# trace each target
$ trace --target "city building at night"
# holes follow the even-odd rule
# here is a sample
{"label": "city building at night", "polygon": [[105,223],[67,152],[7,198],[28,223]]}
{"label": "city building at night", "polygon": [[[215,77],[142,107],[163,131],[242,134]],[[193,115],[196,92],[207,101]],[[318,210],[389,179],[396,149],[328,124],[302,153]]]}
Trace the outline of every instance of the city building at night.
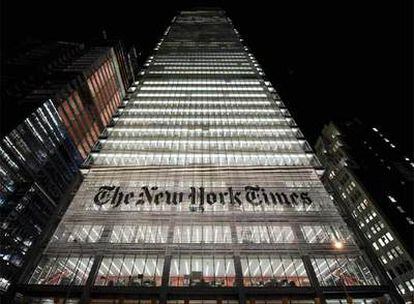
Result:
{"label": "city building at night", "polygon": [[[0,293],[5,292],[23,269],[26,261],[31,260],[31,253],[36,254],[39,243],[53,230],[58,222],[55,215],[63,210],[69,201],[68,194],[79,180],[79,167],[92,150],[100,134],[111,121],[113,115],[120,104],[125,92],[116,57],[113,49],[109,47],[97,47],[84,49],[83,45],[59,42],[44,45],[26,52],[19,60],[11,60],[7,65],[6,77],[2,80],[5,87],[2,101],[10,115],[4,115],[2,129],[7,131],[0,143],[0,210],[1,214],[0,235]],[[27,87],[20,89],[18,83],[26,83]]]}
{"label": "city building at night", "polygon": [[33,303],[197,303],[373,303],[378,301],[402,303],[389,278],[359,248],[330,196],[320,180],[321,165],[253,55],[223,11],[201,9],[182,12],[174,18],[145,64],[133,85],[82,167],[83,180],[50,241],[38,257],[31,260],[15,289],[27,301]]}
{"label": "city building at night", "polygon": [[96,46],[101,46],[112,47],[116,57],[119,66],[119,70],[122,80],[123,84],[125,88],[129,88],[131,84],[135,81],[135,78],[138,73],[139,63],[140,57],[134,45],[130,43],[129,44],[121,40],[107,39],[105,34],[104,39],[98,39],[89,44]]}
{"label": "city building at night", "polygon": [[372,258],[377,259],[402,296],[408,301],[412,301],[414,294],[414,263],[412,258],[414,245],[413,194],[414,170],[414,163],[413,159],[401,153],[399,147],[377,128],[367,126],[358,120],[337,123],[331,123],[325,126],[316,144],[316,154],[326,169],[323,179],[324,184],[330,189],[338,205],[349,219],[349,223],[361,237],[362,243],[371,253]]}

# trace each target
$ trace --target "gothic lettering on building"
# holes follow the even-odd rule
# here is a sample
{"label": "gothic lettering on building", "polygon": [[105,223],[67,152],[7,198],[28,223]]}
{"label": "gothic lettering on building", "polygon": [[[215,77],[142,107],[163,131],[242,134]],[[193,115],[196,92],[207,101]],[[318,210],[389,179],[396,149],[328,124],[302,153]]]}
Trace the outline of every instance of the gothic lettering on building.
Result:
{"label": "gothic lettering on building", "polygon": [[100,187],[94,198],[94,203],[99,206],[108,205],[114,208],[118,207],[122,204],[129,205],[158,204],[178,205],[184,202],[189,202],[191,207],[198,208],[202,211],[206,205],[226,204],[240,206],[243,204],[249,204],[254,206],[267,205],[283,205],[288,207],[305,206],[310,206],[313,202],[308,192],[298,192],[294,191],[290,192],[282,191],[275,192],[256,185],[257,186],[246,186],[240,189],[236,189],[229,187],[222,191],[210,191],[202,187],[190,187],[188,192],[179,192],[161,189],[156,186],[143,186],[137,191],[127,191],[119,186],[104,186]]}

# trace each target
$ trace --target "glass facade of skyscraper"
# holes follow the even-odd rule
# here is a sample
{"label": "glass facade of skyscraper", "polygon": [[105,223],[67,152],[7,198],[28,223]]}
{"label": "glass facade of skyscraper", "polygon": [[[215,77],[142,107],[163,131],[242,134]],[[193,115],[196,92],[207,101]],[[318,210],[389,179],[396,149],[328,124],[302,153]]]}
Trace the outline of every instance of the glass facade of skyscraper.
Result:
{"label": "glass facade of skyscraper", "polygon": [[48,246],[21,283],[23,294],[30,296],[55,296],[93,303],[122,303],[156,302],[181,303],[224,302],[281,303],[287,299],[301,303],[325,302],[336,303],[351,297],[357,302],[366,303],[391,292],[382,274],[376,272],[359,249],[318,176],[320,165],[288,111],[228,18],[219,10],[182,11],[167,29],[114,118],[114,123],[101,135],[99,144],[88,160],[83,182]]}

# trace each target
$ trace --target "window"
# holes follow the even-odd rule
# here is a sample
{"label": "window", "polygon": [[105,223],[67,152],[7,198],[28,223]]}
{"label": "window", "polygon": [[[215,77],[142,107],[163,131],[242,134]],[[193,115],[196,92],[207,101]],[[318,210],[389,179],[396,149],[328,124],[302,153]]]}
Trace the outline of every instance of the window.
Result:
{"label": "window", "polygon": [[160,286],[164,262],[164,258],[154,255],[137,255],[131,256],[128,255],[122,256],[104,257],[99,268],[99,271],[96,280],[95,285],[114,286],[140,286],[147,287]]}
{"label": "window", "polygon": [[405,288],[403,284],[399,284],[398,286],[398,290],[400,293],[400,294],[404,295],[406,292]]}
{"label": "window", "polygon": [[304,236],[305,240],[309,243],[330,243],[336,241],[353,242],[349,231],[345,226],[335,225],[315,225],[309,226],[305,226],[301,226],[301,230]]}
{"label": "window", "polygon": [[308,286],[310,285],[308,277],[302,261],[300,258],[285,256],[245,256],[241,258],[241,262],[243,274],[243,281],[245,286],[268,287],[281,287]]}
{"label": "window", "polygon": [[103,225],[62,225],[57,231],[52,238],[52,242],[97,242],[100,238],[103,231]]}
{"label": "window", "polygon": [[121,225],[123,226],[118,225],[113,228],[110,240],[111,243],[165,243],[167,240],[168,230],[168,226],[163,225],[140,224],[142,225]]}
{"label": "window", "polygon": [[238,238],[238,242],[241,243],[290,243],[294,241],[295,239],[292,228],[288,226],[282,226],[268,225],[270,226],[262,225],[256,225],[254,226],[238,226],[236,227]]}
{"label": "window", "polygon": [[317,276],[318,280],[322,286],[348,286],[371,285],[378,285],[378,283],[362,259],[358,257],[348,257],[333,256],[329,257],[319,257],[311,259],[313,267]]}
{"label": "window", "polygon": [[396,203],[397,201],[393,196],[389,195],[388,196],[389,200],[393,203]]}
{"label": "window", "polygon": [[29,280],[29,284],[54,285],[84,285],[86,281],[94,259],[93,257],[81,256],[43,256],[40,262]]}
{"label": "window", "polygon": [[229,256],[197,256],[184,255],[180,256],[174,256],[171,261],[170,278],[169,286],[195,286],[206,287],[210,286],[215,287],[230,287],[234,285],[235,279],[235,274],[233,258]]}
{"label": "window", "polygon": [[407,286],[410,292],[413,292],[414,290],[414,286],[410,281],[406,281],[405,283]]}
{"label": "window", "polygon": [[230,226],[225,226],[214,224],[216,225],[182,225],[174,227],[174,231],[173,242],[176,243],[231,243],[231,231]]}

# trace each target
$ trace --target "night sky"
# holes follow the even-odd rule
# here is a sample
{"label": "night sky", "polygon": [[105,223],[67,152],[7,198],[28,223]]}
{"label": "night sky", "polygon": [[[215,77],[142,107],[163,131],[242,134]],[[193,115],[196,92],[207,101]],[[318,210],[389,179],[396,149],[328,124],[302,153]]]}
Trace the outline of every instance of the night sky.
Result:
{"label": "night sky", "polygon": [[331,120],[357,118],[378,128],[408,155],[413,155],[413,59],[413,37],[412,1],[228,1],[101,1],[8,1],[1,1],[2,58],[13,56],[12,50],[17,41],[28,37],[44,39],[84,41],[99,36],[103,28],[107,31],[109,38],[120,38],[132,42],[145,53],[152,49],[164,30],[178,10],[198,6],[219,6],[225,9],[247,44],[251,48],[266,74],[278,91],[307,138],[313,144],[323,125]]}

